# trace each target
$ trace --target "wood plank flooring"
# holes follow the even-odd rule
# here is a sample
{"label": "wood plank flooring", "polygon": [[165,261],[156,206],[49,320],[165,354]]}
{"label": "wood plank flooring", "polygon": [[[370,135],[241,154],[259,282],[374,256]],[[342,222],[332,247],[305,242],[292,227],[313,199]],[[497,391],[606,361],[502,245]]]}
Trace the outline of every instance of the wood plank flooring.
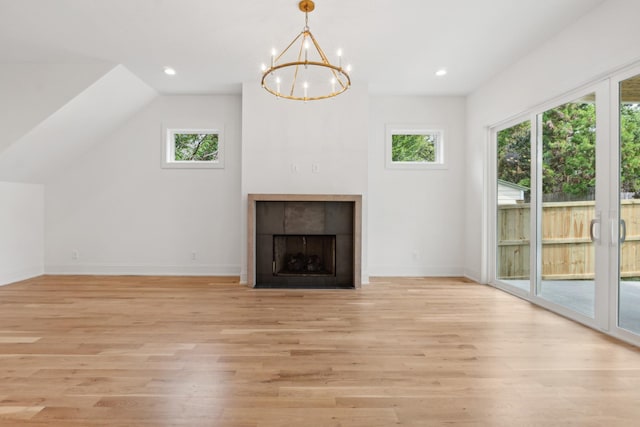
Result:
{"label": "wood plank flooring", "polygon": [[0,426],[212,426],[263,427],[280,426],[426,426],[451,425],[474,426],[637,426],[640,419],[640,351],[497,290],[461,279],[379,279],[359,290],[253,290],[240,285],[231,278],[44,276],[0,288]]}

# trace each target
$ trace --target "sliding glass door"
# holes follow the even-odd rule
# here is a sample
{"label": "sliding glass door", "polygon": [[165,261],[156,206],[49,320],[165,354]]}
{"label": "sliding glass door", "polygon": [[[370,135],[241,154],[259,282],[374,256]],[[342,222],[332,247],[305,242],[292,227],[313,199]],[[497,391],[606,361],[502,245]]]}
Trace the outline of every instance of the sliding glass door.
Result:
{"label": "sliding glass door", "polygon": [[537,148],[541,154],[537,167],[538,173],[538,216],[540,243],[537,250],[540,255],[539,278],[536,289],[537,296],[549,302],[592,319],[595,315],[596,246],[598,221],[596,210],[596,182],[598,178],[596,157],[597,127],[596,102],[598,98],[595,91],[537,114]]}
{"label": "sliding glass door", "polygon": [[532,111],[519,119],[494,129],[494,203],[492,280],[495,285],[561,314],[618,337],[640,345],[640,68],[625,72]]}
{"label": "sliding glass door", "polygon": [[617,326],[625,331],[640,335],[640,74],[621,80],[618,85],[618,123],[619,157],[619,191],[618,208],[619,216],[618,220],[612,220],[612,236],[618,256],[618,270]]}
{"label": "sliding glass door", "polygon": [[496,201],[496,277],[504,283],[525,292],[529,292],[531,275],[531,199],[531,128],[530,121],[526,120],[507,127],[497,132],[497,178],[495,183]]}
{"label": "sliding glass door", "polygon": [[494,278],[496,285],[546,307],[594,327],[602,328],[607,326],[608,279],[610,243],[602,238],[603,212],[609,213],[610,155],[608,114],[609,108],[608,84],[600,83],[530,113],[528,117],[495,129],[495,191]]}

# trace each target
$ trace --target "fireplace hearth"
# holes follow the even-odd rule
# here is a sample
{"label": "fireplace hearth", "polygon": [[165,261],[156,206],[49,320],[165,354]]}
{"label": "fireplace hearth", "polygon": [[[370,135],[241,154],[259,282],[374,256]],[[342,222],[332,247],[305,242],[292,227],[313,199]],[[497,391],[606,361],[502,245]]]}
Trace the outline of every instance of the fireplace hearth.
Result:
{"label": "fireplace hearth", "polygon": [[330,289],[360,287],[360,196],[272,195],[261,195],[249,194],[249,225],[248,282],[256,288],[325,288]]}

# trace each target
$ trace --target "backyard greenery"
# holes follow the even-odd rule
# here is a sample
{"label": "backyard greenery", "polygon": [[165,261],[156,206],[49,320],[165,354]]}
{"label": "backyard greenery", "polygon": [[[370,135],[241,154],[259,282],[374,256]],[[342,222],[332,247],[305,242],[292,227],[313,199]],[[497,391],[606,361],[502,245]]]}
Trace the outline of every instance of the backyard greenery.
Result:
{"label": "backyard greenery", "polygon": [[433,135],[429,134],[420,134],[416,135],[412,134],[407,135],[403,134],[394,134],[392,137],[392,160],[395,162],[436,162],[436,146]]}
{"label": "backyard greenery", "polygon": [[[584,102],[568,103],[542,113],[542,152],[543,194],[563,194],[585,197],[593,194],[595,185],[595,158],[596,114],[594,102]],[[530,123],[527,121],[498,132],[498,179],[514,183],[529,188],[531,184],[530,171],[531,164]],[[640,104],[623,104],[621,108],[621,191],[634,193],[634,198],[640,198]]]}
{"label": "backyard greenery", "polygon": [[175,133],[175,161],[214,161],[218,160],[218,134],[210,133],[202,134],[195,134]]}
{"label": "backyard greenery", "polygon": [[587,196],[595,187],[595,160],[596,118],[595,103],[568,103],[542,113],[543,149],[542,153],[543,161],[543,194],[565,193],[577,196]]}

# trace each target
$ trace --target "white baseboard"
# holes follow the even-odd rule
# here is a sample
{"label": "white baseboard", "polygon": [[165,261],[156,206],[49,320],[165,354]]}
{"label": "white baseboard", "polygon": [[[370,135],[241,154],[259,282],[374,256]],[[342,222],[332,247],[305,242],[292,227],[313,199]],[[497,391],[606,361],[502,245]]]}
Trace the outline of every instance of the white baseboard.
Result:
{"label": "white baseboard", "polygon": [[413,266],[369,265],[369,276],[374,277],[462,277],[464,272],[463,267],[433,267],[425,266],[419,267]]}
{"label": "white baseboard", "polygon": [[466,269],[465,268],[463,275],[466,278],[473,281],[478,283],[482,283],[480,276],[481,276],[479,272],[474,271]]}
{"label": "white baseboard", "polygon": [[370,283],[370,276],[368,272],[362,272],[361,279],[361,284],[364,285],[369,285]]}
{"label": "white baseboard", "polygon": [[43,266],[34,267],[24,268],[16,271],[4,272],[0,274],[0,286],[1,286],[36,277],[44,274]]}
{"label": "white baseboard", "polygon": [[240,265],[175,265],[171,266],[163,265],[121,265],[99,264],[68,264],[66,265],[45,265],[45,274],[60,275],[66,274],[73,275],[89,274],[96,275],[150,275],[169,276],[173,275],[182,276],[240,276]]}

